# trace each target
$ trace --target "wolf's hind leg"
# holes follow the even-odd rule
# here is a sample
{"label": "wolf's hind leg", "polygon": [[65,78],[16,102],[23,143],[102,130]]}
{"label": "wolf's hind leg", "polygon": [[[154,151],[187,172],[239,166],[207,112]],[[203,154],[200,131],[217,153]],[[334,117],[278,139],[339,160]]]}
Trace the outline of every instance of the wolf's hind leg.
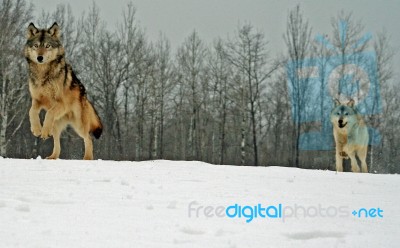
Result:
{"label": "wolf's hind leg", "polygon": [[367,151],[367,147],[368,146],[364,147],[357,152],[357,154],[361,162],[361,171],[364,173],[368,173],[367,162],[366,164]]}
{"label": "wolf's hind leg", "polygon": [[74,109],[74,114],[75,118],[73,122],[71,123],[73,128],[80,137],[84,139],[85,152],[84,155],[83,159],[86,160],[93,160],[93,144],[92,139],[89,132],[90,132],[90,123],[88,122],[88,118],[87,114],[82,114],[83,110],[81,108],[77,107],[75,108]]}
{"label": "wolf's hind leg", "polygon": [[93,144],[92,139],[89,133],[88,133],[86,137],[84,137],[85,152],[83,160],[93,160]]}
{"label": "wolf's hind leg", "polygon": [[77,122],[72,123],[74,129],[80,137],[84,139],[85,153],[83,159],[86,160],[93,160],[93,144],[92,139],[89,132],[89,128],[84,128],[83,123],[79,123],[79,121],[75,121]]}

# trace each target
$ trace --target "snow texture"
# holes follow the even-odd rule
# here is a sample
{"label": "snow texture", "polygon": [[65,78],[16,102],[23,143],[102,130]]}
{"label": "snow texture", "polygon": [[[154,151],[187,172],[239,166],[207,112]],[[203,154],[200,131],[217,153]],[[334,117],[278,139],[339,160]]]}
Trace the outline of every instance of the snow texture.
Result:
{"label": "snow texture", "polygon": [[[198,162],[154,161],[138,162],[43,160],[0,159],[0,247],[46,248],[51,247],[63,248],[158,247],[355,247],[397,247],[400,242],[400,175],[386,175],[343,173],[328,171],[275,167],[251,167],[219,166]],[[299,215],[285,218],[255,218],[247,224],[246,218],[216,217],[206,217],[204,208],[215,210],[219,206],[228,207],[234,204],[253,206],[259,204],[266,206],[299,206]],[[346,216],[305,216],[299,205],[309,210],[313,207],[331,208],[331,215],[340,207],[346,208]],[[351,212],[362,208],[383,210],[383,217],[352,216]]]}

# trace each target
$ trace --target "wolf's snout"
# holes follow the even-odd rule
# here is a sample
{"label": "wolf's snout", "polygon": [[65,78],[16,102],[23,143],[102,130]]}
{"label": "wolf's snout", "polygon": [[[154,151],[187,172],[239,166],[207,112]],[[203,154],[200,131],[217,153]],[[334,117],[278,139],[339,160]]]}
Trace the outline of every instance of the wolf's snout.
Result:
{"label": "wolf's snout", "polygon": [[37,59],[38,62],[42,63],[43,61],[43,56],[38,56]]}
{"label": "wolf's snout", "polygon": [[344,123],[343,119],[339,119],[338,121],[338,125],[340,128],[344,128],[347,124],[347,123],[348,122]]}

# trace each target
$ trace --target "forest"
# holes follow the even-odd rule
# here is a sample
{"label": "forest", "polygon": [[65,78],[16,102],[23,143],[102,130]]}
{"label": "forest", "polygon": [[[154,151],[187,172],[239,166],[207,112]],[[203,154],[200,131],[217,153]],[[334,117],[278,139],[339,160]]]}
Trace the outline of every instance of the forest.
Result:
{"label": "forest", "polygon": [[[326,75],[309,80],[314,70],[297,70],[314,58],[321,58],[311,63],[318,64],[319,74],[329,72],[329,58],[344,64],[349,57],[366,68],[367,74],[375,75],[374,98],[363,116],[368,125],[377,135],[369,147],[367,161],[371,173],[399,173],[400,122],[399,97],[400,85],[393,64],[393,57],[396,51],[390,39],[390,34],[384,30],[364,39],[367,30],[361,20],[356,20],[350,12],[333,13],[331,19],[331,29],[325,37],[317,34],[304,14],[300,5],[288,11],[286,29],[282,31],[282,40],[286,49],[277,55],[272,55],[267,34],[260,31],[250,23],[245,23],[232,30],[229,37],[215,37],[213,42],[207,43],[201,39],[202,34],[194,31],[173,51],[167,36],[161,33],[157,40],[148,40],[145,29],[136,18],[136,8],[131,2],[123,9],[117,26],[111,27],[100,18],[100,9],[95,3],[80,16],[75,15],[68,4],[59,4],[53,13],[43,12],[38,16],[33,16],[33,4],[25,0],[0,0],[0,156],[8,158],[32,158],[49,156],[53,145],[52,138],[41,140],[31,135],[28,114],[31,102],[28,87],[28,71],[23,52],[28,24],[33,21],[37,27],[48,27],[56,21],[61,28],[63,44],[66,50],[66,58],[87,89],[89,99],[98,111],[104,126],[103,136],[94,142],[95,158],[105,160],[127,160],[136,161],[162,159],[171,160],[196,160],[210,163],[249,166],[286,166],[302,168],[334,170],[334,145],[331,125],[327,119],[333,106]],[[84,150],[82,139],[69,127],[61,137],[61,159],[81,159]],[[321,131],[326,139],[323,146],[304,150],[304,133]],[[368,63],[365,54],[373,54],[373,66]],[[349,91],[361,95],[362,87]],[[346,78],[345,71],[341,69],[339,77]]]}

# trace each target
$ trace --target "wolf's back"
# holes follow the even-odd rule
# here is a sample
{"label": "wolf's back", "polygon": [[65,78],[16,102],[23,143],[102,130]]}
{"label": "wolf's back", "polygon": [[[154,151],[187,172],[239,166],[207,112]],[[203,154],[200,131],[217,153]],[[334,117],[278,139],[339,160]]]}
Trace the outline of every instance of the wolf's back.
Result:
{"label": "wolf's back", "polygon": [[86,108],[85,112],[88,117],[88,121],[90,126],[89,132],[97,139],[101,136],[103,128],[100,117],[99,116],[93,105],[87,98],[86,90],[84,86],[71,68],[70,71],[72,79],[71,83],[71,87],[79,89],[80,93],[80,100],[85,102]]}

